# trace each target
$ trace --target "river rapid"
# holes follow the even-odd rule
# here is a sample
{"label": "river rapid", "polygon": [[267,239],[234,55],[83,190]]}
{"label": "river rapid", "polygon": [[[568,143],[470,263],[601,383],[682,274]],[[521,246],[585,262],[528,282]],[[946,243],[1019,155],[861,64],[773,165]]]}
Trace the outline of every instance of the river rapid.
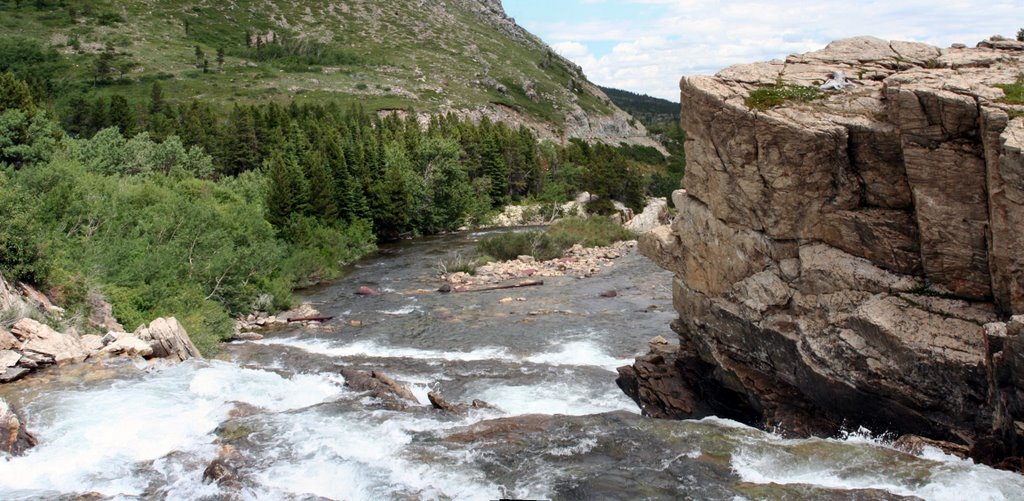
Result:
{"label": "river rapid", "polygon": [[[646,419],[615,384],[615,367],[631,363],[654,335],[672,339],[671,276],[634,251],[592,278],[548,277],[544,286],[505,291],[435,294],[437,263],[451,253],[469,253],[481,232],[422,239],[389,246],[352,267],[344,278],[303,294],[324,314],[337,316],[323,328],[292,326],[269,332],[263,341],[227,344],[220,358],[152,369],[128,360],[105,366],[54,371],[0,388],[2,395],[21,407],[40,444],[23,457],[0,460],[0,499],[71,499],[88,492],[115,499],[306,499],[377,500],[537,498],[542,499],[895,499],[908,495],[931,500],[985,500],[1024,499],[1024,478],[926,449],[920,457],[897,452],[864,430],[832,439],[791,440],[726,420],[668,421]],[[380,371],[409,386],[423,405],[392,411],[379,401],[346,388],[339,367]],[[203,483],[204,468],[227,450],[238,470],[236,483]],[[456,415],[432,409],[426,392],[438,391],[450,402],[486,401],[495,407]],[[380,292],[366,297],[354,294],[363,285]],[[616,298],[599,297],[606,290],[617,290]]]}

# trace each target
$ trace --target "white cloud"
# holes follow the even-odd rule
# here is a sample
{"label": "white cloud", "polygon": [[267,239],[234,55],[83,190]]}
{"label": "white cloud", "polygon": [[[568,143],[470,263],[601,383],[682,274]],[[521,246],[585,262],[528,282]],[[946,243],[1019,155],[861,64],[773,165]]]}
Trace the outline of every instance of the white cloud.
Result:
{"label": "white cloud", "polygon": [[[955,42],[972,44],[992,34],[1013,35],[1023,22],[1019,0],[988,2],[957,0],[938,2],[931,0],[828,0],[813,2],[790,0],[773,1],[757,0],[728,1],[664,0],[579,0],[579,9],[552,9],[549,18],[526,26],[551,44],[557,51],[580,65],[591,79],[598,83],[677,100],[679,78],[684,75],[713,73],[729,65],[784,57],[789,54],[819,49],[834,39],[860,35],[871,35],[886,39],[913,40],[946,47]],[[636,14],[626,18],[603,18],[601,12],[615,5],[620,16],[623,5],[635,8]],[[610,51],[595,51],[596,44],[606,47],[613,44]],[[513,2],[506,1],[509,10]]]}

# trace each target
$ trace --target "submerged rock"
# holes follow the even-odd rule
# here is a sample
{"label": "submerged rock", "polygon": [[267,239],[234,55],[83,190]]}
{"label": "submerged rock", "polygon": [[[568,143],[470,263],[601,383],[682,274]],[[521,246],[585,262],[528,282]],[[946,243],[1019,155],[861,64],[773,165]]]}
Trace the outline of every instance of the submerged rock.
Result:
{"label": "submerged rock", "polygon": [[353,369],[343,368],[341,373],[345,380],[345,386],[355,391],[366,392],[371,396],[378,399],[388,408],[397,410],[407,408],[410,404],[419,405],[420,403],[414,394],[406,386],[402,385],[386,375],[378,371],[365,372]]}

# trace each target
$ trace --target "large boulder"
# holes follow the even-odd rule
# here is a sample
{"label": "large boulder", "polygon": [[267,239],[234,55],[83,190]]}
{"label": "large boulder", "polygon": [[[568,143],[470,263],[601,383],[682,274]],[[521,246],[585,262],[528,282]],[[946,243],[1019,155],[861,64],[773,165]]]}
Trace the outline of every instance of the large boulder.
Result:
{"label": "large boulder", "polygon": [[634,216],[624,224],[625,228],[638,234],[643,234],[667,223],[669,214],[668,209],[668,201],[664,198],[651,198],[642,212]]}
{"label": "large boulder", "polygon": [[173,317],[167,318],[157,318],[148,325],[137,332],[138,338],[149,343],[152,350],[151,357],[161,358],[176,362],[184,361],[190,358],[202,358],[201,354],[189,337],[183,326]]}
{"label": "large boulder", "polygon": [[[619,372],[619,383],[648,416],[690,418],[713,414],[796,434],[832,434],[845,424],[950,442],[979,461],[1012,469],[1024,461],[1024,310],[1024,117],[1024,106],[1005,103],[998,84],[1016,81],[1024,61],[1024,52],[994,40],[975,49],[940,49],[923,44],[862,37],[834,42],[822,50],[777,61],[736,66],[712,76],[686,77],[681,80],[681,121],[688,134],[685,186],[672,197],[679,213],[672,225],[657,228],[640,238],[639,251],[676,275],[673,291],[679,346],[659,346]],[[756,88],[780,84],[816,86],[840,70],[856,84],[842,90],[822,91],[816,99],[753,110],[745,101]]]}
{"label": "large boulder", "polygon": [[13,325],[11,331],[21,343],[20,350],[25,356],[32,357],[43,363],[54,363],[61,365],[85,361],[89,354],[76,335],[59,333],[46,325],[32,319],[24,318]]}

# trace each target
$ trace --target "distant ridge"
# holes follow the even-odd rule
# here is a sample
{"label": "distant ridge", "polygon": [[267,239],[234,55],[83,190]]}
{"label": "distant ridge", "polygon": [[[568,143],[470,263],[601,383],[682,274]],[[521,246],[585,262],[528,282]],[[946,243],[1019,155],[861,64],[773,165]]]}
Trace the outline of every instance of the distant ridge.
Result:
{"label": "distant ridge", "polygon": [[679,122],[680,103],[623,90],[599,86],[602,91],[610,98],[615,105],[627,112],[647,127]]}

